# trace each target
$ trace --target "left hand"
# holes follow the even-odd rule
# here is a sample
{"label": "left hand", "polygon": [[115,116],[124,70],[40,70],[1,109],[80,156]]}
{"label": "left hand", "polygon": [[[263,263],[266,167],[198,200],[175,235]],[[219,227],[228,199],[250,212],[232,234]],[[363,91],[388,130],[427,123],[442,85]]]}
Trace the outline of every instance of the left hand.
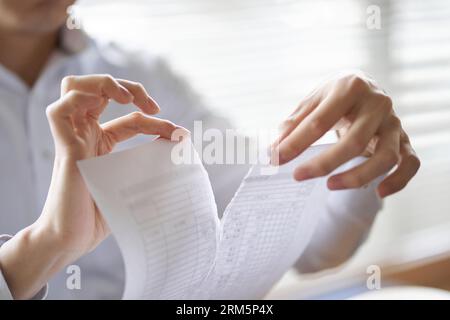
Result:
{"label": "left hand", "polygon": [[[91,196],[77,167],[77,161],[110,153],[116,144],[129,139],[138,134],[158,135],[162,138],[170,140],[174,131],[181,128],[168,121],[148,116],[159,112],[159,107],[140,83],[114,78],[108,75],[85,75],[83,76],[69,76],[64,78],[61,85],[61,97],[47,108],[47,115],[55,145],[55,161],[49,193],[42,213],[35,225],[44,230],[47,237],[52,236],[58,252],[68,252],[72,257],[68,260],[74,260],[92,250],[109,235],[110,231],[106,222]],[[111,99],[121,104],[134,103],[142,112],[134,112],[101,124],[99,119]]]}
{"label": "left hand", "polygon": [[420,166],[420,162],[411,145],[408,136],[403,129],[400,120],[395,114],[391,98],[384,93],[372,80],[362,75],[350,74],[330,81],[321,86],[301,102],[299,106],[281,126],[281,135],[272,146],[272,164],[283,164],[295,158],[313,143],[331,129],[337,129],[341,139],[337,143],[319,155],[296,168],[294,172],[294,178],[299,181],[322,176],[328,175],[341,165],[357,156],[363,155],[370,156],[369,160],[347,171],[331,176],[328,180],[328,189],[335,190],[362,187],[381,175],[389,172],[397,166],[378,186],[378,193],[381,197],[385,197],[404,188],[418,170]]}
{"label": "left hand", "polygon": [[[138,134],[158,135],[162,138],[174,140],[188,134],[186,130],[168,121],[144,115],[155,114],[160,110],[155,101],[150,97],[141,84],[125,80],[116,79],[108,75],[87,75],[83,76],[70,76],[63,79],[61,87],[61,97],[47,108],[47,115],[55,145],[55,159],[51,183],[45,205],[39,218],[31,225],[23,229],[0,248],[0,267],[14,299],[28,299],[35,295],[52,276],[66,265],[95,249],[109,234],[110,230],[102,214],[97,207],[78,169],[77,161],[110,153],[115,145]],[[99,118],[111,99],[122,104],[133,103],[143,112],[134,112],[101,124]]]}

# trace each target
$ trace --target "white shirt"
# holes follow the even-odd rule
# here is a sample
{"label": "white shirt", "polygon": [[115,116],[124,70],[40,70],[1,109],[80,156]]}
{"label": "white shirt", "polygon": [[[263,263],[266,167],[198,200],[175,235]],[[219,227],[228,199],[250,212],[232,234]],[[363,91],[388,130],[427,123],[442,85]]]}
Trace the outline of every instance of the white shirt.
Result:
{"label": "white shirt", "polygon": [[[50,181],[54,154],[52,139],[45,113],[46,106],[58,99],[62,77],[69,75],[107,73],[115,77],[141,82],[162,108],[159,116],[191,129],[195,120],[203,120],[203,127],[231,128],[225,119],[216,116],[203,106],[201,101],[187,83],[173,72],[163,59],[144,53],[139,54],[126,52],[111,44],[99,44],[78,31],[65,32],[62,46],[65,50],[54,53],[32,90],[13,73],[0,64],[0,233],[13,234],[34,222],[40,214],[46,197]],[[380,206],[380,202],[373,189],[330,193],[328,211],[319,224],[310,243],[296,265],[300,270],[310,272],[333,266],[342,262],[352,255],[366,235]],[[124,278],[123,262],[113,237],[109,237],[93,252],[74,263],[81,267],[82,290],[69,290],[66,286],[67,273],[63,270],[49,282],[48,297],[56,299],[84,299],[121,298]],[[234,193],[247,169],[246,166],[215,165],[207,166],[220,212]],[[131,106],[125,107],[111,103],[102,119],[109,120],[135,109]],[[7,286],[0,273],[0,297],[10,297]],[[366,210],[368,202],[375,204],[376,210]],[[138,143],[141,137],[126,144],[131,145]]]}

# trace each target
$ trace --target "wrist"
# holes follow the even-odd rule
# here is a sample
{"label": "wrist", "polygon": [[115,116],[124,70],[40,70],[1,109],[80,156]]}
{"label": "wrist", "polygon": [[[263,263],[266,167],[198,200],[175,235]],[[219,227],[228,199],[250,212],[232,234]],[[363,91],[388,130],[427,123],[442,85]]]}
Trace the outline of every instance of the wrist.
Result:
{"label": "wrist", "polygon": [[65,169],[70,168],[76,168],[77,170],[77,163],[80,159],[77,158],[71,155],[56,153],[54,160],[54,169],[63,168]]}
{"label": "wrist", "polygon": [[78,159],[64,154],[63,156],[55,156],[53,174],[48,196],[41,214],[37,221],[31,227],[38,238],[45,238],[44,242],[51,252],[61,257],[62,261],[72,262],[77,259],[88,251],[89,247],[88,243],[91,235],[87,237],[85,234],[86,222],[89,218],[86,213],[87,218],[83,219],[79,216],[89,211],[90,197],[76,163]]}
{"label": "wrist", "polygon": [[82,160],[90,158],[95,156],[95,154],[93,154],[87,151],[83,150],[73,150],[65,148],[64,149],[60,148],[55,148],[55,161],[66,164],[75,165],[76,165],[76,162]]}
{"label": "wrist", "polygon": [[0,248],[0,267],[9,289],[14,299],[28,299],[32,297],[43,288],[53,274],[59,270],[60,253],[42,231],[34,224],[20,231]]}

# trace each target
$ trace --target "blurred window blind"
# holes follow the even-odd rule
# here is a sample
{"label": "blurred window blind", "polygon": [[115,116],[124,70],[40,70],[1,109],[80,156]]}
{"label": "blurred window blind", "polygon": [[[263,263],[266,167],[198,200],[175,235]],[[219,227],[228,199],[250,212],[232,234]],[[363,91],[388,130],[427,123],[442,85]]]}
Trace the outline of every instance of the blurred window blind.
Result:
{"label": "blurred window blind", "polygon": [[[108,39],[164,55],[180,73],[184,75],[201,94],[210,107],[229,117],[241,128],[274,128],[321,79],[344,69],[358,68],[367,71],[393,96],[396,107],[423,162],[421,170],[417,177],[404,192],[389,198],[372,234],[369,244],[381,248],[380,243],[397,242],[403,237],[429,229],[440,230],[448,236],[450,228],[450,0],[353,1],[349,0],[334,1],[268,0],[138,0],[131,1],[80,1],[79,13],[86,31],[99,38]],[[366,26],[368,5],[378,5],[381,9],[381,30],[369,30]]]}
{"label": "blurred window blind", "polygon": [[450,79],[450,2],[442,0],[421,1],[417,0],[383,1],[388,17],[384,38],[386,38],[385,57],[380,59],[384,65],[384,72],[388,81],[387,90],[393,95],[396,106],[415,148],[422,160],[422,167],[417,176],[404,191],[388,200],[383,218],[386,229],[390,229],[388,240],[394,241],[404,234],[408,240],[415,234],[421,238],[421,242],[408,241],[404,243],[406,251],[434,251],[450,249]]}

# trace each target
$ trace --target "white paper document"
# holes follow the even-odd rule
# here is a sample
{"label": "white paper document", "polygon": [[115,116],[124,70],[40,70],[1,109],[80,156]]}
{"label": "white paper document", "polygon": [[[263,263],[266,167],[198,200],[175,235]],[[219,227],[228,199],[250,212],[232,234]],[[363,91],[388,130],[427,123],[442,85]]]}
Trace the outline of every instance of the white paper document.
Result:
{"label": "white paper document", "polygon": [[186,142],[192,150],[194,162],[187,164],[175,164],[171,159],[171,152],[175,144],[164,140],[157,140],[136,148],[78,162],[79,168],[93,197],[108,223],[124,257],[126,283],[123,299],[258,299],[263,297],[299,257],[310,239],[325,203],[326,187],[324,178],[298,183],[292,177],[293,168],[303,161],[320,152],[325,146],[313,146],[295,160],[279,168],[277,173],[268,175],[260,166],[254,166],[247,175],[219,221],[219,219],[209,178],[190,142]]}

